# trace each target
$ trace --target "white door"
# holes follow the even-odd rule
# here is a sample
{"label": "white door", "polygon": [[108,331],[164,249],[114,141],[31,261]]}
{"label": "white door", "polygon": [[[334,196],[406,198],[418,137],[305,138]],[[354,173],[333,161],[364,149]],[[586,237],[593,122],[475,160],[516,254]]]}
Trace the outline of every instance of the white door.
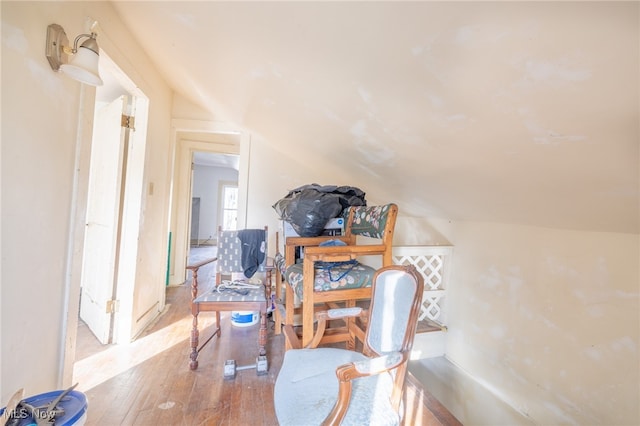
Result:
{"label": "white door", "polygon": [[122,96],[96,112],[92,145],[83,263],[81,283],[81,299],[80,316],[101,343],[106,344],[112,342],[113,313],[115,308],[110,301],[114,299],[116,280],[121,199],[124,144],[124,131],[121,125],[121,120],[127,104],[126,96]]}

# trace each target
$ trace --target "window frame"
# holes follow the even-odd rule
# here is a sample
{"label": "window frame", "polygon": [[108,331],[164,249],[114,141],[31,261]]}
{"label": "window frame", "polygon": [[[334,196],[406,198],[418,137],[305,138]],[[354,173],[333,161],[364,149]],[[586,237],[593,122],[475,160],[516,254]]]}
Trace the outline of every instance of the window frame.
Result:
{"label": "window frame", "polygon": [[[218,198],[219,214],[219,226],[224,230],[237,230],[238,222],[238,214],[239,192],[238,181],[220,181],[219,184]],[[235,208],[228,208],[225,204],[225,197],[227,189],[234,189],[236,192],[236,204]],[[235,229],[225,229],[225,212],[229,211],[236,211],[235,220]]]}

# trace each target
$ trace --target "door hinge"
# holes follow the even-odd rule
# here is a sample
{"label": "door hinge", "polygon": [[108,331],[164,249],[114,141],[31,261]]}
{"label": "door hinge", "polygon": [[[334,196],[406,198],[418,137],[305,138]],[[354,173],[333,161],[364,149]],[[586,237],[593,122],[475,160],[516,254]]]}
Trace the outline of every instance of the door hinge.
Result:
{"label": "door hinge", "polygon": [[115,313],[119,311],[119,301],[117,300],[108,300],[106,303],[106,313],[111,314]]}
{"label": "door hinge", "polygon": [[135,122],[135,118],[134,116],[130,116],[123,114],[121,117],[121,126],[128,129],[135,131],[135,126],[134,128]]}

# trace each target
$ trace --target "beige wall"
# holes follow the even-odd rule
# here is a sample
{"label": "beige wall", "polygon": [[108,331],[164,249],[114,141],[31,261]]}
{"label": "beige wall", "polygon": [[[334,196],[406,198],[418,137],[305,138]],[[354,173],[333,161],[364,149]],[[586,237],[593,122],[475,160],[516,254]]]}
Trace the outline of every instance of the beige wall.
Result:
{"label": "beige wall", "polygon": [[639,425],[639,356],[638,352],[639,320],[639,235],[571,231],[487,223],[461,223],[455,225],[451,238],[455,248],[450,290],[447,296],[449,327],[446,345],[447,357],[498,396],[539,424]]}
{"label": "beige wall", "polygon": [[10,2],[2,1],[2,216],[1,371],[0,392],[3,402],[18,388],[24,388],[27,395],[47,391],[70,384],[79,298],[79,275],[86,202],[86,184],[95,95],[95,90],[52,71],[44,55],[46,28],[51,22],[62,25],[70,39],[88,30],[88,16],[99,22],[99,45],[150,99],[148,139],[145,161],[144,188],[154,183],[153,196],[146,191],[141,202],[142,214],[136,271],[138,292],[134,297],[134,318],[136,301],[145,291],[163,295],[165,276],[167,225],[169,138],[171,92],[122,24],[108,2]]}

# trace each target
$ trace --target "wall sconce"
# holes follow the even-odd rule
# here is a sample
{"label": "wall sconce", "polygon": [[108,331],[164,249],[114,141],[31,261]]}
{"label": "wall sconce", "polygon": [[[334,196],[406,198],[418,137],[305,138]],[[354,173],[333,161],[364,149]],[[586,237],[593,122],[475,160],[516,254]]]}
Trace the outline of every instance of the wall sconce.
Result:
{"label": "wall sconce", "polygon": [[[47,27],[46,56],[53,70],[62,72],[74,79],[86,84],[94,86],[101,86],[103,82],[99,75],[98,65],[99,61],[99,49],[96,39],[97,35],[94,31],[90,34],[82,34],[76,37],[74,43],[73,47],[68,46],[69,43],[66,34],[61,26],[57,24],[52,24]],[[78,48],[78,43],[82,37],[87,39]],[[68,55],[73,55],[69,62]]]}

